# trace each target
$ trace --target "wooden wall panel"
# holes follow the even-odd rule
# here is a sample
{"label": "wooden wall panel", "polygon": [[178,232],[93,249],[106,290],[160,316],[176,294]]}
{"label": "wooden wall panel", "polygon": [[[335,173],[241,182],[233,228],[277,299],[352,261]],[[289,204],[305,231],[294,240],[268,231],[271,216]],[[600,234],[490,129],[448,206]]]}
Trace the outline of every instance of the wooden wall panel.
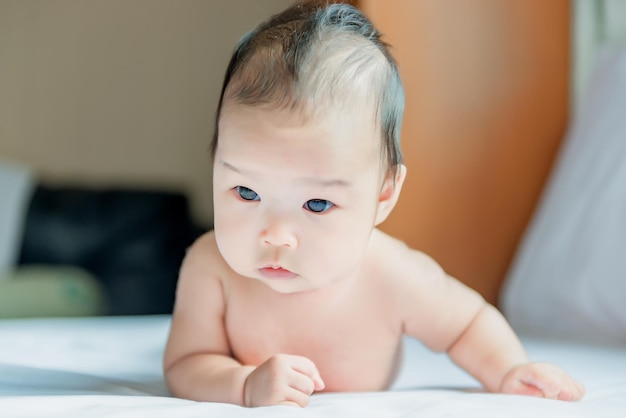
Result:
{"label": "wooden wall panel", "polygon": [[407,98],[402,138],[408,177],[397,208],[381,229],[405,240],[408,244],[432,255],[450,273],[479,291],[492,303],[496,303],[499,287],[540,193],[565,129],[568,110],[569,27],[569,0],[564,0],[363,0],[358,3],[384,34],[387,42],[391,43],[403,77]]}

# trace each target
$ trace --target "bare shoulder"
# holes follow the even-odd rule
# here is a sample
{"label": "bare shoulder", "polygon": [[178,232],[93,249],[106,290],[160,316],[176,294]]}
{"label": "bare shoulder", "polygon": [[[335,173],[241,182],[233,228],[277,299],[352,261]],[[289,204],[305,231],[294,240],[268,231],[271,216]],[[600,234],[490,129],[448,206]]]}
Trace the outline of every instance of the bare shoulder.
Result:
{"label": "bare shoulder", "polygon": [[375,231],[372,241],[372,258],[376,260],[374,268],[383,283],[388,286],[395,302],[396,315],[402,320],[404,332],[419,339],[432,349],[440,351],[448,348],[470,323],[472,319],[485,303],[481,296],[475,291],[449,275],[445,271],[433,258],[423,252],[411,248],[402,242],[380,231]]}
{"label": "bare shoulder", "polygon": [[183,265],[191,264],[195,267],[200,267],[217,262],[220,262],[221,259],[215,238],[215,235],[213,231],[209,231],[201,236],[188,248]]}
{"label": "bare shoulder", "polygon": [[210,285],[210,281],[218,281],[222,287],[227,284],[227,279],[229,276],[229,267],[221,255],[213,231],[209,231],[198,238],[188,249],[182,264],[179,277],[179,287],[189,282],[193,282],[200,286],[205,285]]}
{"label": "bare shoulder", "polygon": [[374,268],[378,271],[383,272],[387,280],[392,280],[396,285],[400,285],[405,282],[410,282],[414,285],[421,281],[423,284],[445,278],[446,274],[442,267],[431,257],[425,253],[416,249],[411,248],[402,241],[375,228],[373,232],[370,249],[371,252],[370,257],[376,264]]}

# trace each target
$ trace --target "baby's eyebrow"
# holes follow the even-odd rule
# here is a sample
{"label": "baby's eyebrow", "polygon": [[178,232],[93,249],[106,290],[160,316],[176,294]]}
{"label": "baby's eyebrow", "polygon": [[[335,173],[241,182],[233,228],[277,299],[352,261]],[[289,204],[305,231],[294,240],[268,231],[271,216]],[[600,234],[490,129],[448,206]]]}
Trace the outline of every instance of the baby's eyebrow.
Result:
{"label": "baby's eyebrow", "polygon": [[348,181],[341,179],[327,179],[311,178],[305,177],[307,178],[302,178],[298,179],[304,183],[316,185],[324,187],[349,187],[350,183]]}
{"label": "baby's eyebrow", "polygon": [[[311,177],[301,177],[296,180],[298,181],[307,184],[329,188],[332,187],[338,187],[345,188],[349,187],[351,183],[343,179],[326,179]],[[232,171],[245,176],[249,176],[250,174],[242,170],[223,160],[220,160],[219,163],[224,167]]]}
{"label": "baby's eyebrow", "polygon": [[242,171],[225,161],[223,160],[221,160],[219,161],[221,165],[230,170],[240,174],[243,174]]}

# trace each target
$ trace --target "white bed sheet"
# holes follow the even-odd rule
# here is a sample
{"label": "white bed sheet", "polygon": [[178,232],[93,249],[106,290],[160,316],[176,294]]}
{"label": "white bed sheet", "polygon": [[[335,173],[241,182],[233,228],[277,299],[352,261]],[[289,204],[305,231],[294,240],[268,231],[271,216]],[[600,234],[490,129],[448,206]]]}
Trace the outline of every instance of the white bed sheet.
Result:
{"label": "white bed sheet", "polygon": [[326,394],[314,395],[309,406],[303,409],[282,406],[251,409],[226,404],[193,402],[169,397],[161,372],[161,359],[169,324],[169,316],[54,319],[0,320],[0,417],[256,417],[449,417],[626,417],[626,347],[605,347],[523,338],[532,359],[558,363],[586,385],[588,391],[583,401],[572,403],[526,397],[482,393],[475,381],[453,365],[445,355],[431,353],[415,340],[407,339],[405,363],[393,390],[387,392]]}

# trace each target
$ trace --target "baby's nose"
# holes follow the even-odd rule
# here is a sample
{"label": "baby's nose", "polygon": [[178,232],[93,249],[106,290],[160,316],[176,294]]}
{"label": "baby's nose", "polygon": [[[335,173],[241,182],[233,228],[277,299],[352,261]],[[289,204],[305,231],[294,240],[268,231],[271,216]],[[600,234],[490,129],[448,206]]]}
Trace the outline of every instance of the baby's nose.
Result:
{"label": "baby's nose", "polygon": [[269,245],[277,247],[285,247],[294,248],[297,246],[298,242],[297,238],[291,227],[289,222],[283,217],[275,217],[269,221],[265,229],[261,233],[260,238],[262,245]]}

